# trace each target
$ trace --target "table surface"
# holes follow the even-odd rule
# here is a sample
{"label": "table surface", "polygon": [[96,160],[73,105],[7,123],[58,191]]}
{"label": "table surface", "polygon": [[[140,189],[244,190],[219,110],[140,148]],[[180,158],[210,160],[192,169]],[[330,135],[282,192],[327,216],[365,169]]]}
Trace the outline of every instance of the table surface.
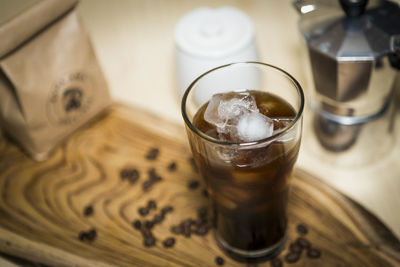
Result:
{"label": "table surface", "polygon": [[[307,93],[312,88],[310,68],[305,56],[305,48],[297,28],[299,16],[292,6],[290,1],[273,1],[255,0],[245,1],[209,0],[205,1],[177,0],[121,0],[111,3],[107,0],[84,0],[79,4],[78,9],[83,22],[89,33],[114,99],[148,110],[179,124],[183,124],[180,112],[180,96],[177,89],[175,71],[173,30],[176,23],[185,13],[202,6],[217,7],[229,5],[237,7],[249,15],[254,23],[260,61],[267,62],[281,67],[297,78]],[[305,123],[303,142],[297,166],[305,169],[360,203],[380,218],[396,235],[400,238],[400,215],[398,211],[400,206],[400,143],[398,139],[387,155],[377,162],[365,166],[353,167],[335,166],[328,157],[317,155],[313,152],[311,129]],[[397,112],[395,133],[400,133],[399,114]],[[395,85],[396,92],[400,91],[400,79],[398,75]],[[305,120],[309,117],[310,111],[306,109]],[[397,104],[400,98],[396,98]]]}

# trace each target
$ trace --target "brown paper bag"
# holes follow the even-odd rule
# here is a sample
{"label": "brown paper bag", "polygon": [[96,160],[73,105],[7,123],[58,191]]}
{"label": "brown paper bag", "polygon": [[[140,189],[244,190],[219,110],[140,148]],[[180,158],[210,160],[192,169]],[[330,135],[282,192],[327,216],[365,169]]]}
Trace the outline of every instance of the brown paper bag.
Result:
{"label": "brown paper bag", "polygon": [[43,160],[47,158],[52,150],[70,134],[105,109],[111,102],[106,82],[98,65],[87,34],[83,29],[77,17],[76,11],[72,10],[63,15],[4,56],[0,58],[0,124],[6,134],[16,141],[36,160]]}

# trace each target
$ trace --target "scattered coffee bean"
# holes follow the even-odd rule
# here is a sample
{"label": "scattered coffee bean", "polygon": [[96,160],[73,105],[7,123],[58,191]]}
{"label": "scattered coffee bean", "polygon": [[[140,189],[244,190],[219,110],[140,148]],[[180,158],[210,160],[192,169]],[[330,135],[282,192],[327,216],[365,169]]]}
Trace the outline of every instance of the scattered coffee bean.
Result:
{"label": "scattered coffee bean", "polygon": [[123,180],[127,179],[129,175],[129,170],[127,169],[122,169],[120,172],[120,178]]}
{"label": "scattered coffee bean", "polygon": [[148,176],[150,177],[147,179],[153,182],[157,182],[162,180],[162,178],[157,172],[155,168],[150,168],[148,171]]}
{"label": "scattered coffee bean", "polygon": [[215,263],[220,266],[223,265],[224,265],[225,261],[222,257],[218,256],[215,258]]}
{"label": "scattered coffee bean", "polygon": [[309,232],[308,231],[307,227],[303,224],[298,224],[296,228],[297,232],[301,235],[305,235]]}
{"label": "scattered coffee bean", "polygon": [[286,262],[290,263],[294,263],[298,261],[300,257],[300,254],[291,252],[287,254],[286,253],[285,260]]}
{"label": "scattered coffee bean", "polygon": [[150,149],[146,155],[146,159],[150,160],[154,160],[158,157],[159,153],[159,149],[157,148],[154,148]]}
{"label": "scattered coffee bean", "polygon": [[153,236],[149,236],[143,239],[145,240],[143,242],[144,246],[149,247],[154,246],[156,242],[155,238]]}
{"label": "scattered coffee bean", "polygon": [[153,185],[157,182],[159,182],[163,180],[163,178],[159,175],[157,173],[155,169],[156,168],[152,168],[148,170],[148,174],[149,176],[147,180],[146,180],[142,183],[142,187],[144,191],[147,191],[152,188]]}
{"label": "scattered coffee bean", "polygon": [[81,231],[78,236],[78,237],[80,241],[84,241],[87,240],[87,233],[83,231]]}
{"label": "scattered coffee bean", "polygon": [[141,221],[137,219],[138,220],[135,220],[132,224],[135,229],[140,230],[142,225]]}
{"label": "scattered coffee bean", "polygon": [[97,233],[95,229],[92,229],[88,231],[87,232],[83,231],[80,232],[78,237],[80,241],[84,241],[86,240],[92,242],[90,241],[94,241],[97,235]]}
{"label": "scattered coffee bean", "polygon": [[187,218],[189,219],[186,219],[182,221],[182,225],[185,227],[190,227],[192,225],[193,221],[191,218]]}
{"label": "scattered coffee bean", "polygon": [[177,165],[176,162],[171,162],[168,166],[168,170],[171,171],[175,171],[177,169]]}
{"label": "scattered coffee bean", "polygon": [[193,190],[198,188],[200,184],[199,181],[195,180],[193,180],[188,183],[188,188]]}
{"label": "scattered coffee bean", "polygon": [[126,168],[122,170],[121,169],[120,176],[122,180],[128,179],[131,184],[135,183],[139,178],[139,171],[135,168]]}
{"label": "scattered coffee bean", "polygon": [[209,209],[205,206],[202,206],[204,207],[200,207],[197,211],[197,214],[198,218],[207,218],[208,210]]}
{"label": "scattered coffee bean", "polygon": [[161,181],[163,178],[161,176],[157,175],[155,176],[150,177],[150,181],[154,183]]}
{"label": "scattered coffee bean", "polygon": [[200,235],[198,236],[203,236],[207,234],[209,230],[209,228],[207,226],[203,225],[201,226],[200,226],[195,230],[195,234]]}
{"label": "scattered coffee bean", "polygon": [[141,216],[145,216],[148,215],[149,211],[149,209],[145,207],[140,207],[138,210],[138,211]]}
{"label": "scattered coffee bean", "polygon": [[281,260],[279,258],[275,258],[273,259],[272,259],[270,263],[272,267],[282,267],[282,265],[283,265]]}
{"label": "scattered coffee bean", "polygon": [[310,248],[309,250],[308,248],[307,255],[310,258],[320,258],[321,254],[321,251],[318,249],[314,248]]}
{"label": "scattered coffee bean", "polygon": [[84,216],[89,216],[93,214],[94,210],[92,206],[90,205],[88,206],[86,206],[83,212]]}
{"label": "scattered coffee bean", "polygon": [[144,222],[144,226],[148,229],[152,229],[154,225],[154,222],[152,221],[147,220]]}
{"label": "scattered coffee bean", "polygon": [[87,232],[87,237],[89,241],[92,241],[96,238],[97,234],[97,233],[95,229],[91,229],[91,230]]}
{"label": "scattered coffee bean", "polygon": [[183,230],[182,232],[185,237],[188,238],[191,236],[191,232],[190,225],[183,225]]}
{"label": "scattered coffee bean", "polygon": [[171,228],[171,232],[177,235],[181,234],[182,232],[182,227],[178,226],[172,226]]}
{"label": "scattered coffee bean", "polygon": [[156,214],[153,219],[153,222],[157,224],[157,223],[161,223],[164,219],[164,215],[162,214]]}
{"label": "scattered coffee bean", "polygon": [[199,218],[195,220],[195,226],[198,227],[204,226],[203,225],[206,221],[201,218]]}
{"label": "scattered coffee bean", "polygon": [[310,243],[307,239],[300,237],[298,239],[297,237],[296,243],[300,245],[301,247],[306,249],[310,247]]}
{"label": "scattered coffee bean", "polygon": [[198,172],[198,168],[194,159],[195,158],[190,157],[192,158],[189,158],[189,161],[192,167],[193,171],[197,173]]}
{"label": "scattered coffee bean", "polygon": [[164,215],[173,211],[173,207],[169,205],[164,207],[163,207],[161,211],[163,215]]}
{"label": "scattered coffee bean", "polygon": [[207,190],[205,188],[204,190],[203,188],[202,193],[204,197],[209,197],[209,194]]}
{"label": "scattered coffee bean", "polygon": [[168,238],[163,241],[163,244],[165,248],[169,248],[173,246],[174,246],[175,242],[175,238],[171,237]]}
{"label": "scattered coffee bean", "polygon": [[153,235],[151,231],[152,230],[146,227],[142,227],[141,230],[141,232],[144,238],[152,237]]}
{"label": "scattered coffee bean", "polygon": [[142,187],[144,191],[147,191],[152,187],[153,183],[149,180],[147,180],[142,183]]}
{"label": "scattered coffee bean", "polygon": [[156,209],[157,207],[157,205],[155,201],[153,200],[149,200],[148,203],[147,208],[150,209]]}
{"label": "scattered coffee bean", "polygon": [[155,168],[153,167],[149,169],[148,170],[147,172],[150,179],[153,177],[154,177],[158,176]]}
{"label": "scattered coffee bean", "polygon": [[294,253],[301,253],[303,249],[303,247],[302,247],[297,243],[291,243],[290,246],[290,251]]}

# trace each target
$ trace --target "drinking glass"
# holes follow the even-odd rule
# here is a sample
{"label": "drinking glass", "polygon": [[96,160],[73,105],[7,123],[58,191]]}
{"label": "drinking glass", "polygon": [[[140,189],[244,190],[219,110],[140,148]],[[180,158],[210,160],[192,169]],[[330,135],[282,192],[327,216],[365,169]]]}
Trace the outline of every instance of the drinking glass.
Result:
{"label": "drinking glass", "polygon": [[[192,153],[201,175],[205,181],[211,199],[214,235],[218,244],[228,255],[237,260],[250,262],[264,260],[275,256],[283,247],[285,242],[287,223],[287,208],[292,170],[298,155],[301,137],[302,123],[302,114],[304,106],[304,95],[300,84],[287,72],[275,66],[258,62],[243,62],[224,65],[213,69],[201,75],[186,90],[182,100],[181,108]],[[271,118],[284,124],[283,127],[273,132],[272,136],[260,140],[245,142],[235,142],[218,139],[199,130],[194,121],[199,110],[207,104],[213,94],[235,91],[243,92],[247,90],[261,91],[276,96],[291,107],[294,115],[288,118]]]}

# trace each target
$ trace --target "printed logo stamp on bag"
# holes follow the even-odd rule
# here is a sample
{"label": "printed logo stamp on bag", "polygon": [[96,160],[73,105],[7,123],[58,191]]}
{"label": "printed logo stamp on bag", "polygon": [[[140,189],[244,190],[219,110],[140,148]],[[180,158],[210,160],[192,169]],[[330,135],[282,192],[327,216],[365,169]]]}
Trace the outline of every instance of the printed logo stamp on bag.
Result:
{"label": "printed logo stamp on bag", "polygon": [[75,72],[59,79],[53,86],[50,92],[46,107],[47,111],[47,115],[50,122],[55,125],[69,125],[79,121],[79,120],[83,119],[84,115],[89,111],[95,96],[94,92],[91,87],[91,85],[86,76],[83,72]]}

